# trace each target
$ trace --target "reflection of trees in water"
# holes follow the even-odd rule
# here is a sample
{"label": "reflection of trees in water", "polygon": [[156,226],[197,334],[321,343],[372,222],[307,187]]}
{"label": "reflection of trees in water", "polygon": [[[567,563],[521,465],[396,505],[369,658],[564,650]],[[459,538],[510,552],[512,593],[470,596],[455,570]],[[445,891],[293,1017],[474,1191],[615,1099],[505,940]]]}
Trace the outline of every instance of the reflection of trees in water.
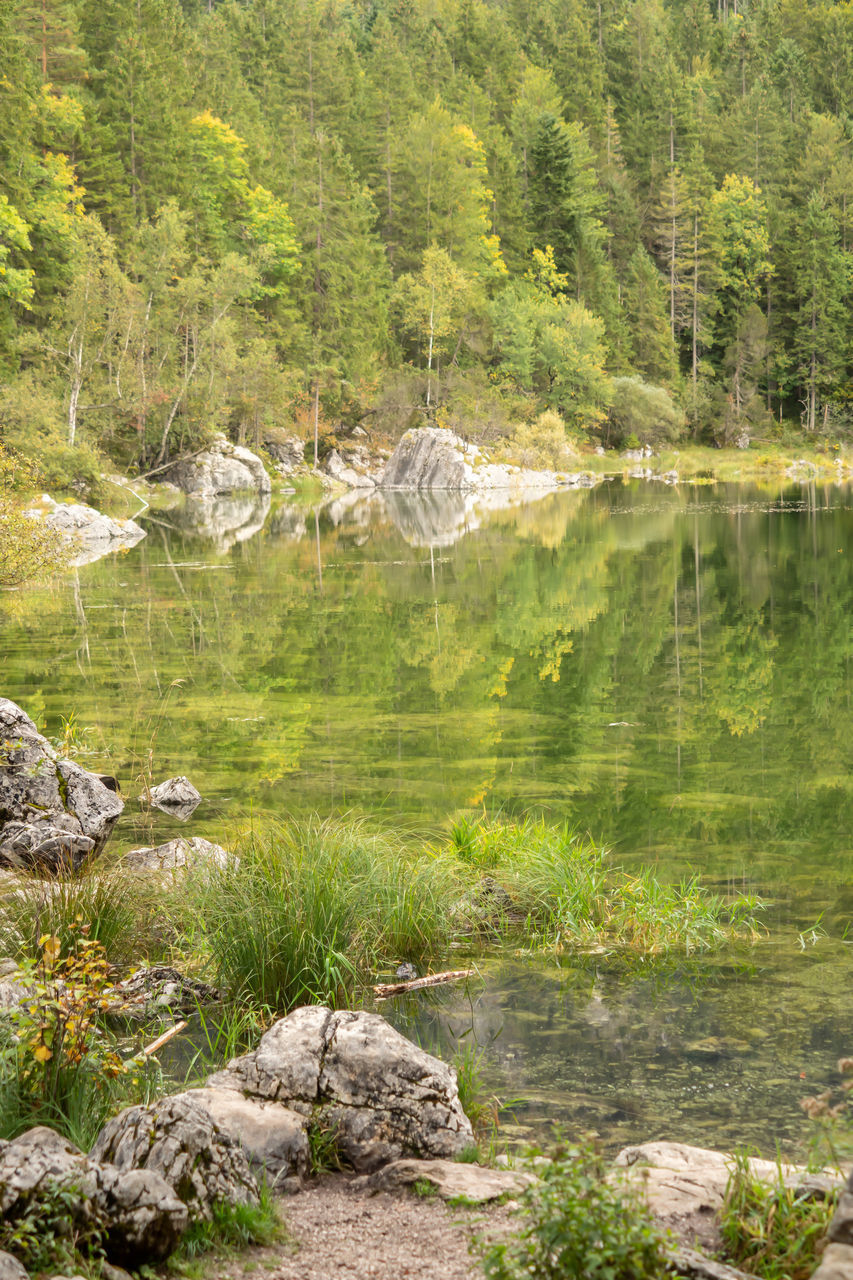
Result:
{"label": "reflection of trees in water", "polygon": [[[524,508],[481,514],[482,527],[439,553],[408,545],[379,503],[309,520],[273,517],[255,537],[213,556],[191,534],[169,533],[165,549],[150,538],[129,555],[83,569],[76,601],[72,586],[36,593],[5,629],[7,692],[25,703],[40,689],[50,718],[73,709],[120,753],[172,683],[179,680],[159,742],[165,768],[194,775],[228,810],[378,807],[432,821],[468,804],[566,811],[625,856],[778,882],[817,865],[843,869],[843,832],[851,830],[850,746],[851,573],[848,555],[851,513],[818,506],[784,512],[755,500],[727,509],[718,488],[705,507],[703,491],[613,489],[556,494]],[[408,534],[433,530],[437,514],[407,508]],[[81,671],[73,658],[84,643],[89,655]]]}

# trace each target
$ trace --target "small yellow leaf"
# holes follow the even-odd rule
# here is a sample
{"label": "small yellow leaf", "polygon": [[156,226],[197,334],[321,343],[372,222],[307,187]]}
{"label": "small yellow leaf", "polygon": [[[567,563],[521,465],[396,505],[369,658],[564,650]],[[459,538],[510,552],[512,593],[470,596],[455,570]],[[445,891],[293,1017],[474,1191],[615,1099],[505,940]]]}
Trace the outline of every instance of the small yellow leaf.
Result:
{"label": "small yellow leaf", "polygon": [[45,1044],[41,1044],[34,1050],[34,1056],[38,1062],[48,1062],[53,1056],[51,1051]]}

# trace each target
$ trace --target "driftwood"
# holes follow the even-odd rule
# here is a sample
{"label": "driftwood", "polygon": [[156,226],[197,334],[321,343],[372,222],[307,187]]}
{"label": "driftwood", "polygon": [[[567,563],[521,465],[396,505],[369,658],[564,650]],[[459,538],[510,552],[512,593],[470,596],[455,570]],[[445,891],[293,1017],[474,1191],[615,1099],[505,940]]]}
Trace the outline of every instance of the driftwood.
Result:
{"label": "driftwood", "polygon": [[174,1025],[149,1045],[143,1048],[142,1052],[146,1057],[150,1056],[161,1048],[177,1034],[187,1026],[186,1020],[182,1020]]}
{"label": "driftwood", "polygon": [[411,980],[392,984],[376,984],[373,989],[377,997],[382,999],[458,980],[465,979],[475,974],[476,970],[467,969],[442,972]]}

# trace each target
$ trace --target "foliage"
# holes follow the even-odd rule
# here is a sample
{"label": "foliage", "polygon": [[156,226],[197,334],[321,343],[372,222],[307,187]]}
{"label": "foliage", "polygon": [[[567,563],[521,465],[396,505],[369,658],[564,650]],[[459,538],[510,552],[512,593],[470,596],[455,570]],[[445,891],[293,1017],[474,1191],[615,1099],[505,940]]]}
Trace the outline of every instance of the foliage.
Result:
{"label": "foliage", "polygon": [[517,1234],[485,1250],[484,1269],[489,1280],[561,1280],[568,1276],[582,1276],[590,1280],[655,1280],[667,1270],[666,1239],[635,1191],[609,1175],[604,1159],[590,1146],[559,1145],[554,1151],[550,1162],[537,1171],[540,1180],[520,1196],[519,1216],[523,1224]]}
{"label": "foliage", "polygon": [[720,1227],[725,1260],[741,1270],[766,1280],[806,1280],[817,1268],[824,1238],[835,1208],[835,1198],[809,1198],[798,1192],[795,1186],[786,1184],[783,1169],[780,1162],[775,1183],[762,1182],[751,1173],[748,1150],[735,1151],[720,1218]]}
{"label": "foliage", "polygon": [[109,969],[102,945],[88,937],[88,926],[81,924],[75,931],[73,944],[64,954],[59,937],[44,934],[39,940],[41,953],[37,961],[22,961],[14,978],[27,990],[27,998],[8,1015],[16,1033],[5,1038],[0,1059],[0,1087],[3,1136],[10,1137],[36,1123],[47,1123],[70,1135],[79,1136],[81,1128],[94,1134],[112,1105],[116,1081],[127,1073],[127,1068],[101,1029],[100,1020],[113,1004]]}
{"label": "foliage", "polygon": [[650,385],[635,377],[621,377],[613,380],[613,402],[610,406],[607,423],[603,430],[605,441],[616,448],[628,446],[628,437],[634,436],[638,444],[656,446],[676,441],[684,430],[685,420],[683,412],[674,404],[671,396],[664,388]]}
{"label": "foliage", "polygon": [[38,1201],[28,1206],[20,1216],[12,1217],[7,1215],[0,1219],[0,1251],[13,1254],[32,1273],[51,1273],[60,1268],[68,1274],[88,1273],[91,1263],[97,1264],[104,1255],[103,1244],[107,1223],[96,1215],[89,1204],[85,1218],[80,1215],[80,1202],[85,1198],[83,1192],[72,1184],[39,1186]]}
{"label": "foliage", "polygon": [[559,470],[567,470],[578,457],[567,437],[565,425],[559,415],[552,411],[545,411],[532,422],[518,424],[513,430],[503,449],[504,454],[512,461],[529,468]]}
{"label": "foliage", "polygon": [[56,567],[61,561],[61,538],[41,520],[27,517],[14,491],[22,485],[35,483],[36,474],[32,466],[10,454],[0,444],[0,588],[15,587]]}

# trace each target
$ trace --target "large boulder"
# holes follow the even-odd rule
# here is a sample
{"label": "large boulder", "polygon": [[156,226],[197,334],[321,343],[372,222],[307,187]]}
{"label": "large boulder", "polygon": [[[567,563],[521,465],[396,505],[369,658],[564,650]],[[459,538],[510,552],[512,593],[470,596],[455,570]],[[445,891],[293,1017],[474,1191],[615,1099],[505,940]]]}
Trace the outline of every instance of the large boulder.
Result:
{"label": "large boulder", "polygon": [[231,444],[223,435],[217,435],[209,448],[194,457],[177,462],[164,473],[164,478],[189,494],[199,494],[212,497],[249,490],[264,494],[271,493],[271,482],[263,463],[259,457],[246,448]]}
{"label": "large boulder", "polygon": [[72,761],[60,757],[22,709],[8,699],[0,698],[0,866],[28,866],[52,871],[77,866],[89,856],[98,853],[105,844],[124,806],[121,798],[94,775]]}
{"label": "large boulder", "polygon": [[263,434],[263,445],[269,455],[277,465],[277,469],[284,474],[289,474],[304,465],[305,444],[302,440],[289,434],[281,428],[268,428]]}
{"label": "large boulder", "polygon": [[26,512],[31,518],[40,519],[60,535],[69,549],[68,565],[80,566],[94,561],[113,551],[130,549],[146,536],[146,530],[131,519],[116,520],[87,505],[77,504],[57,503],[47,495],[43,495],[39,506]]}
{"label": "large boulder", "polygon": [[475,488],[474,466],[480,456],[480,451],[447,429],[426,427],[409,430],[404,434],[387,464],[381,483],[383,488],[396,489],[425,489],[466,490]]}
{"label": "large boulder", "polygon": [[165,1180],[188,1209],[191,1221],[209,1220],[214,1203],[241,1204],[258,1204],[258,1188],[241,1146],[215,1122],[209,1111],[188,1092],[163,1099],[150,1106],[131,1106],[108,1122],[99,1135],[91,1151],[91,1159],[100,1162],[108,1162],[124,1173],[132,1170],[153,1172]]}
{"label": "large boulder", "polygon": [[225,1070],[208,1079],[208,1087],[237,1090],[247,1096],[276,1101],[311,1118],[311,1123],[333,1135],[338,1152],[360,1172],[369,1172],[403,1155],[452,1157],[474,1141],[471,1126],[460,1105],[455,1071],[396,1032],[381,1016],[364,1012],[336,1011],[313,1005],[296,1010],[269,1029],[254,1052],[231,1061]]}
{"label": "large boulder", "polygon": [[308,1169],[310,1152],[307,1117],[276,1102],[249,1098],[235,1090],[205,1087],[193,1091],[188,1095],[205,1107],[218,1125],[242,1146],[251,1168],[259,1176],[265,1177],[269,1185],[278,1188],[298,1184]]}
{"label": "large boulder", "polygon": [[41,1126],[28,1131],[14,1141],[0,1143],[0,1217],[9,1222],[52,1202],[58,1189],[68,1194],[70,1215],[77,1226],[103,1229],[106,1253],[112,1261],[139,1264],[163,1260],[174,1250],[188,1224],[188,1210],[164,1179],[152,1171],[122,1171],[110,1164],[102,1164],[88,1157],[54,1131]]}

